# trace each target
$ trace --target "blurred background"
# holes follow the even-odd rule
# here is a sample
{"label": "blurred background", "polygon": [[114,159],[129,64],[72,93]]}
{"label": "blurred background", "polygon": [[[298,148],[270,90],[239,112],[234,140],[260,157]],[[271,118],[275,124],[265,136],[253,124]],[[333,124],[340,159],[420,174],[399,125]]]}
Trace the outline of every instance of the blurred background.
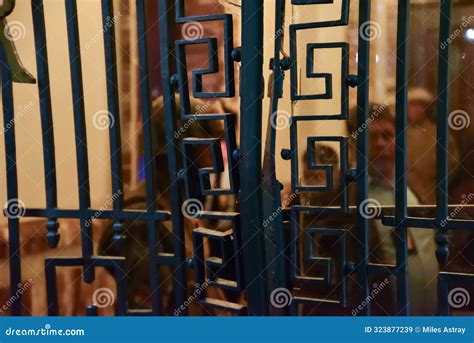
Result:
{"label": "blurred background", "polygon": [[[410,161],[424,160],[421,167],[413,163],[413,172],[409,176],[409,184],[422,205],[433,205],[435,201],[435,181],[433,168],[436,164],[435,132],[438,53],[440,1],[412,0],[411,7],[409,86],[412,92],[413,114],[428,118],[431,124],[427,127],[422,124],[408,135]],[[100,0],[82,0],[77,3],[81,46],[87,136],[89,147],[89,165],[92,208],[110,207],[111,185],[109,134],[106,129],[98,129],[94,122],[97,113],[107,108],[102,18]],[[71,86],[64,0],[44,0],[50,72],[52,109],[56,150],[58,194],[59,208],[78,209],[77,162],[75,152]],[[135,0],[116,0],[113,21],[116,36],[120,101],[124,192],[125,198],[131,196],[144,179],[143,162],[142,121],[140,110],[139,73]],[[14,105],[18,116],[15,122],[17,145],[19,197],[28,208],[42,208],[46,205],[38,87],[33,84],[14,84]],[[453,0],[452,41],[450,45],[450,112],[461,110],[466,121],[474,122],[474,3],[469,0]],[[395,108],[397,1],[372,0],[372,14],[370,96],[371,102]],[[43,261],[45,256],[81,256],[78,223],[72,223],[69,233],[65,228],[59,250],[49,250],[45,241],[44,219],[23,218],[21,232],[24,280],[34,279],[31,291],[25,292],[25,307],[31,315],[46,315]],[[341,49],[320,49],[314,59],[314,71],[333,74],[333,98],[326,100],[291,101],[289,75],[285,78],[284,95],[278,108],[294,116],[314,114],[341,114]],[[459,204],[474,191],[474,125],[466,125],[461,129],[450,130],[450,203]],[[352,0],[349,26],[299,31],[296,38],[299,48],[315,42],[348,42],[350,47],[349,64],[350,74],[357,74],[358,24],[358,0]],[[31,3],[27,1],[18,1],[15,10],[7,19],[10,24],[15,23],[21,31],[19,38],[14,41],[20,59],[27,70],[36,76],[36,66]],[[108,276],[98,278],[92,286],[81,282],[80,270],[63,272],[59,282],[79,285],[63,295],[63,314],[84,314],[84,307],[96,287],[114,283]],[[338,19],[341,14],[341,0],[335,0],[333,4],[306,6],[294,6],[287,0],[284,49],[289,54],[289,39],[288,28],[290,24]],[[157,100],[161,95],[160,54],[157,1],[148,1],[146,6],[152,95]],[[240,14],[241,0],[186,0],[186,15],[208,15],[214,13],[228,13],[232,15],[234,28],[234,46],[240,46]],[[307,169],[303,158],[307,138],[311,136],[350,135],[345,120],[312,121],[297,128],[301,170]],[[274,0],[265,0],[264,77],[265,87],[269,88],[269,61],[273,57],[275,17]],[[0,304],[9,298],[7,219],[3,215],[0,219]],[[306,53],[299,53],[298,90],[300,94],[321,93],[325,81],[305,78]],[[200,44],[185,48],[189,72],[207,65],[207,48]],[[221,22],[203,22],[204,37],[217,37],[220,68],[224,65],[222,41],[223,27]],[[214,100],[209,102],[217,112],[235,113],[239,117],[239,93],[237,85],[235,98]],[[288,189],[291,178],[290,162],[277,157],[277,177]],[[207,91],[222,90],[224,77],[223,72],[202,77]],[[0,203],[6,203],[5,158],[0,158]],[[290,129],[277,131],[277,152],[290,146]],[[269,97],[264,97],[262,138],[266,136],[269,120]],[[455,254],[458,265],[472,267],[471,255]],[[177,25],[169,30],[176,40],[182,38],[182,27]],[[459,237],[466,244],[455,249],[465,249],[472,241],[473,235]],[[350,107],[356,106],[356,90],[350,88]],[[235,85],[239,84],[239,65],[235,64]],[[339,155],[337,144],[326,143]],[[113,312],[113,308],[101,309],[105,315]],[[0,138],[0,151],[5,151],[4,140]],[[74,298],[79,291],[86,300]],[[100,228],[93,232],[98,238],[102,232]],[[354,167],[355,159],[351,153],[350,164]],[[419,142],[428,143],[417,150]],[[473,271],[459,266],[462,271]]]}

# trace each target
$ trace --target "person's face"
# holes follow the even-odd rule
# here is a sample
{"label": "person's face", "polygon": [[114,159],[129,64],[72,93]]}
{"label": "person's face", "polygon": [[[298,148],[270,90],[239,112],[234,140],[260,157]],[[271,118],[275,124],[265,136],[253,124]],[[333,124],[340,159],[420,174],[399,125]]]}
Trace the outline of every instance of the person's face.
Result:
{"label": "person's face", "polygon": [[379,119],[373,121],[369,126],[369,157],[372,164],[382,172],[388,168],[393,168],[395,157],[395,127],[392,121],[384,119]]}
{"label": "person's face", "polygon": [[409,103],[408,108],[408,118],[409,122],[417,122],[422,120],[426,117],[426,113],[425,106],[422,105],[424,104],[418,103]]}

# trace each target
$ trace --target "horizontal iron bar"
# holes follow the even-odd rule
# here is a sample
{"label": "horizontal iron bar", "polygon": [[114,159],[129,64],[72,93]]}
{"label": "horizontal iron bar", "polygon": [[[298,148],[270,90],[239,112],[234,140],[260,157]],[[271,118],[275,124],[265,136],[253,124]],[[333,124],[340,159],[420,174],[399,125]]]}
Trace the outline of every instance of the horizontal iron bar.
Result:
{"label": "horizontal iron bar", "polygon": [[119,212],[119,218],[116,217],[117,214],[112,210],[98,210],[90,209],[83,211],[79,210],[59,209],[26,209],[23,217],[50,218],[69,219],[92,218],[97,219],[136,220],[144,220],[166,221],[170,220],[171,214],[165,211],[156,211],[152,213],[152,218],[149,218],[150,213],[145,211],[133,210],[123,210]]}
{"label": "horizontal iron bar", "polygon": [[[407,205],[408,215],[412,217],[436,217],[436,205],[413,205],[408,207]],[[342,213],[341,207],[337,206],[322,207],[310,206],[291,206],[293,210],[301,212],[321,212],[322,216],[326,211],[331,214],[338,210]],[[474,205],[468,205],[464,206],[452,204],[448,208],[450,213],[459,210],[462,206],[462,210],[465,215],[458,213],[455,217],[470,219],[470,216],[474,215]],[[393,216],[395,212],[395,206],[381,206],[379,212],[374,219],[379,219],[384,216]],[[348,215],[356,214],[358,210],[358,206],[349,206]],[[286,207],[285,212],[290,211],[290,209]]]}

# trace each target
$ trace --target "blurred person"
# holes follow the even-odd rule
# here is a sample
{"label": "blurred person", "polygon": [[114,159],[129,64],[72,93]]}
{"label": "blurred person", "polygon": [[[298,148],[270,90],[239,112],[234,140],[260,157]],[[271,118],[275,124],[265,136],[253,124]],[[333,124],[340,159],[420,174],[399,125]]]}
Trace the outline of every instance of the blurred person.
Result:
{"label": "blurred person", "polygon": [[[150,308],[152,292],[149,275],[150,261],[148,245],[148,230],[146,222],[130,221],[124,221],[124,237],[123,251],[113,239],[114,233],[112,226],[109,226],[99,245],[99,254],[107,256],[125,256],[126,271],[128,275],[128,285],[127,290],[130,307],[138,309]],[[169,192],[170,188],[169,170],[165,130],[165,114],[163,106],[163,98],[159,98],[153,102],[152,125],[154,150],[155,154],[154,163],[156,171],[156,209],[163,211],[172,211],[171,200]],[[178,119],[180,115],[179,96],[176,102],[176,112],[177,128],[184,128],[177,130],[174,134],[178,147],[179,161],[184,157],[180,143],[187,137],[223,139],[224,132],[221,121],[189,121],[185,123]],[[175,304],[175,290],[177,286],[172,274],[172,266],[161,266],[159,274],[160,286],[161,312],[166,315],[173,315],[173,309],[180,304]],[[175,238],[170,222],[157,222],[158,240],[158,252],[163,253],[173,253],[173,242]],[[125,199],[124,207],[128,209],[141,210],[146,210],[146,180],[143,180]],[[205,227],[216,229],[204,220],[197,218],[189,219],[184,217],[184,240],[186,256],[193,256],[192,232],[194,228]],[[197,170],[213,166],[210,152],[208,146],[196,144],[187,158],[192,160],[193,168]],[[215,105],[195,100],[191,100],[191,110],[198,114],[211,113],[217,113],[223,110]],[[217,211],[208,204],[213,202],[213,198],[207,199],[201,193],[199,180],[195,183],[189,184],[191,196],[200,201],[207,209]],[[214,311],[205,309],[196,300],[191,302],[187,312],[191,315],[206,315]],[[208,287],[205,291],[208,296],[219,299],[225,298],[224,292],[214,287]],[[195,285],[193,273],[188,270],[187,281],[187,288],[192,292]],[[211,256],[212,242],[205,244],[205,257]]]}
{"label": "blurred person", "polygon": [[[435,110],[436,104],[434,97],[424,88],[411,88],[408,93],[408,110],[407,114],[408,122],[407,132],[408,148],[408,182],[413,191],[417,196],[421,204],[436,204],[436,187],[437,133],[436,114]],[[448,139],[448,177],[452,177],[452,173],[459,163],[460,157],[459,147],[453,136],[449,134]]]}
{"label": "blurred person", "polygon": [[[395,139],[396,131],[393,114],[388,106],[377,104],[371,104],[370,108],[368,129],[369,143],[369,183],[368,188],[369,198],[377,201],[382,206],[395,206],[395,160],[396,152]],[[437,276],[439,268],[435,255],[436,247],[434,230],[408,228],[407,232],[408,262],[408,275],[410,311],[410,315],[435,315],[437,306]],[[394,228],[383,226],[380,220],[373,220],[370,225],[370,234],[371,238],[369,244],[371,258],[377,263],[388,264],[395,264],[396,258],[395,238],[396,233]],[[355,125],[356,111],[354,107],[351,112],[348,124],[349,133],[357,131]],[[408,186],[407,193],[407,202],[409,206],[419,205],[419,201]],[[394,277],[391,277],[392,298],[396,300],[395,286],[396,282]],[[397,314],[395,308],[391,308],[392,314]],[[355,145],[355,140],[350,143]]]}

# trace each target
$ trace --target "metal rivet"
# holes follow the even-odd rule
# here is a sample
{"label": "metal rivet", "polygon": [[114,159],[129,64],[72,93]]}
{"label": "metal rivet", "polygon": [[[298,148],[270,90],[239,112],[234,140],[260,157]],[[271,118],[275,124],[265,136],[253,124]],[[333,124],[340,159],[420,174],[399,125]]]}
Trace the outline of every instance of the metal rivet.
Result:
{"label": "metal rivet", "polygon": [[170,80],[170,84],[174,86],[178,85],[179,81],[179,75],[177,74],[175,74],[171,76]]}
{"label": "metal rivet", "polygon": [[232,154],[233,159],[235,160],[239,160],[240,158],[240,151],[239,149],[235,149]]}
{"label": "metal rivet", "polygon": [[292,60],[289,58],[283,58],[280,63],[281,68],[284,70],[288,70],[290,69],[292,64]]}
{"label": "metal rivet", "polygon": [[349,75],[346,79],[346,84],[352,88],[355,88],[358,84],[358,76],[356,75]]}
{"label": "metal rivet", "polygon": [[347,182],[354,182],[357,174],[357,171],[354,169],[348,169],[345,174],[345,178]]}
{"label": "metal rivet", "polygon": [[291,158],[291,150],[287,149],[282,149],[281,151],[281,155],[282,159],[286,160],[290,160]]}

